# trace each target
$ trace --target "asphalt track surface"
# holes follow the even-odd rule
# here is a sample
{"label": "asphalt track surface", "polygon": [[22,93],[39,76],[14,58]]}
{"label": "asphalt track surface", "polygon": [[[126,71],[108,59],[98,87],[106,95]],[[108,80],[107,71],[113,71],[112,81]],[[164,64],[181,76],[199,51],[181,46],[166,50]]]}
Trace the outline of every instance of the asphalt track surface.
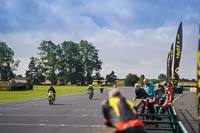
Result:
{"label": "asphalt track surface", "polygon": [[[98,133],[102,127],[104,127],[102,120],[101,105],[103,101],[107,98],[107,92],[109,91],[105,91],[102,95],[100,92],[95,92],[93,100],[89,100],[87,94],[79,94],[64,96],[57,97],[54,105],[49,105],[47,99],[38,99],[20,102],[3,104],[0,104],[0,132],[3,133]],[[133,98],[134,92],[133,88],[128,88],[126,89],[120,89],[123,95],[129,99]]]}
{"label": "asphalt track surface", "polygon": [[174,106],[177,112],[178,116],[178,117],[185,127],[189,133],[200,133],[200,124],[198,120],[197,109],[196,97],[196,93],[192,92],[184,92],[179,99],[175,102]]}

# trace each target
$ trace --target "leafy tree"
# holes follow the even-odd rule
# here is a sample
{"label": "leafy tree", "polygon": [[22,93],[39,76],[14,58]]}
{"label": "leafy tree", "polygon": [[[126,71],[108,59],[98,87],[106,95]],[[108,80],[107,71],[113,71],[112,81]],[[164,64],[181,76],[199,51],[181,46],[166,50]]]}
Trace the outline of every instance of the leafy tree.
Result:
{"label": "leafy tree", "polygon": [[78,59],[75,65],[74,79],[76,79],[76,84],[78,84],[85,85],[85,80],[86,82],[85,78],[84,74],[85,76],[85,71],[83,67],[82,63],[80,59]]}
{"label": "leafy tree", "polygon": [[93,78],[93,79],[98,81],[96,82],[99,84],[103,83],[100,81],[105,79],[104,78],[103,76],[102,78],[100,72],[96,72],[94,77]]}
{"label": "leafy tree", "polygon": [[117,80],[117,76],[116,76],[114,71],[113,70],[110,74],[106,75],[106,85],[109,81],[112,85],[115,84],[116,80]]}
{"label": "leafy tree", "polygon": [[92,82],[92,75],[94,71],[99,71],[101,68],[102,63],[99,59],[98,54],[98,50],[91,44],[86,41],[82,41],[84,40],[80,41],[79,46],[80,59],[81,59],[83,67],[85,71],[86,79],[87,84],[91,84]]}
{"label": "leafy tree", "polygon": [[69,81],[66,75],[67,75],[67,64],[66,66],[67,60],[65,58],[65,54],[63,48],[62,49],[62,45],[63,44],[57,46],[57,57],[58,55],[57,65],[58,71],[57,78],[61,83],[62,84],[67,84],[68,81],[69,83]]}
{"label": "leafy tree", "polygon": [[59,45],[55,45],[53,42],[49,41],[43,41],[40,45],[39,49],[40,51],[39,56],[40,54],[41,65],[43,69],[42,70],[47,78],[48,79],[54,84],[59,80],[60,82],[65,84],[69,82],[73,84],[79,84],[83,85],[87,83],[87,84],[91,84],[93,80],[93,76],[92,75],[99,72],[101,68],[102,63],[99,59],[98,54],[98,50],[91,44],[86,41],[81,41],[80,43],[76,43],[71,41],[64,41],[63,43]]}
{"label": "leafy tree", "polygon": [[129,73],[126,77],[125,81],[125,85],[128,86],[135,86],[133,85],[139,81],[139,77],[135,74],[133,74]]}
{"label": "leafy tree", "polygon": [[192,79],[191,82],[196,82],[196,79]]}
{"label": "leafy tree", "polygon": [[49,80],[54,84],[58,83],[57,82],[57,74],[56,74],[58,63],[58,58],[57,53],[58,48],[53,42],[49,41],[43,41],[40,45],[39,47],[40,53],[39,53],[41,61],[45,68],[44,71],[45,69],[45,75],[46,75],[48,80]]}
{"label": "leafy tree", "polygon": [[15,68],[17,68],[20,61],[18,60],[14,61],[13,59],[14,55],[14,51],[9,47],[7,45],[5,42],[1,42],[0,40],[0,80],[7,81],[13,78],[14,78],[15,75],[14,75],[13,71],[17,69]]}
{"label": "leafy tree", "polygon": [[160,74],[158,77],[158,79],[162,82],[167,80],[167,76],[164,74]]}
{"label": "leafy tree", "polygon": [[76,84],[78,82],[82,82],[82,80],[84,76],[84,72],[82,64],[80,57],[79,49],[79,45],[78,44],[71,41],[67,41],[69,42],[64,42],[63,41],[62,46],[64,53],[64,55],[65,65],[67,69],[65,71],[67,78],[72,84]]}
{"label": "leafy tree", "polygon": [[184,78],[180,78],[179,81],[184,82],[188,82],[192,81],[196,82],[196,80],[194,79],[192,80]]}
{"label": "leafy tree", "polygon": [[154,84],[160,83],[160,80],[156,79],[150,79],[150,81]]}
{"label": "leafy tree", "polygon": [[33,57],[32,56],[30,60],[29,67],[28,65],[29,70],[27,70],[25,76],[26,74],[26,80],[28,83],[35,84],[42,84],[40,83],[45,81],[45,76],[43,75],[41,63],[39,60],[39,59]]}
{"label": "leafy tree", "polygon": [[59,70],[58,68],[59,73],[58,75],[61,80],[62,78],[65,82],[71,82],[73,84],[85,84],[85,80],[84,75],[85,73],[82,61],[80,55],[79,49],[79,45],[78,44],[71,41],[66,41],[62,43],[60,47],[61,51],[60,49],[61,52],[58,52],[60,61],[59,60],[58,66]]}
{"label": "leafy tree", "polygon": [[26,78],[24,77],[20,74],[18,75],[16,75],[15,79],[20,80],[24,80]]}

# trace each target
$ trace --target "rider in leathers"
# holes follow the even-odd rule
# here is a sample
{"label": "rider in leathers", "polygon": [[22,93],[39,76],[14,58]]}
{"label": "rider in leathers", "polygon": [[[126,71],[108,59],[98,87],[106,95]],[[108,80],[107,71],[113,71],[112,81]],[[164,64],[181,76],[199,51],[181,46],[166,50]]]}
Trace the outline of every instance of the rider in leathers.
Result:
{"label": "rider in leathers", "polygon": [[130,133],[134,132],[139,133],[145,133],[145,131],[143,127],[144,124],[143,124],[142,120],[138,119],[136,116],[136,111],[133,103],[122,96],[118,89],[114,89],[109,92],[109,99],[104,102],[102,108],[102,110],[104,118],[104,124],[108,126],[113,127],[116,129],[116,133]]}

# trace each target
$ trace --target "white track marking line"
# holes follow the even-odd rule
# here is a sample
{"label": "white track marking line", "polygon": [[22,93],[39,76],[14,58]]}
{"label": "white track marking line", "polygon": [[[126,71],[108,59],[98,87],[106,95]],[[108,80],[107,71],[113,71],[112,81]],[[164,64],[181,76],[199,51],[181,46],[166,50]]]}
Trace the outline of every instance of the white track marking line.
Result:
{"label": "white track marking line", "polygon": [[[3,108],[5,107],[0,107],[0,110],[26,110],[24,109],[28,110],[32,110],[43,111],[44,110],[45,111],[49,111],[51,109],[48,108],[44,109],[32,108],[31,109],[27,107],[25,108],[26,107],[18,108],[11,108],[7,107]],[[67,110],[78,111],[86,111],[89,109],[83,108],[79,109],[79,108],[70,109],[66,107],[66,108],[59,109],[57,108],[51,108],[52,111],[53,110],[59,110],[57,111],[61,110],[60,111],[64,110],[69,111]],[[94,110],[89,110],[92,111],[99,111],[99,109],[92,109]]]}
{"label": "white track marking line", "polygon": [[4,107],[6,108],[2,107],[0,108],[2,111],[2,109],[15,110],[20,109],[18,108],[14,108]]}
{"label": "white track marking line", "polygon": [[13,123],[0,123],[0,126],[41,126],[56,127],[106,127],[103,125],[76,125],[62,124],[27,124],[21,123],[23,124]]}
{"label": "white track marking line", "polygon": [[26,116],[30,117],[34,116],[43,117],[64,117],[62,116],[71,117],[98,117],[102,118],[104,116],[100,115],[89,115],[85,114],[81,115],[53,115],[39,114],[0,114],[0,116],[20,116],[18,117],[22,116]]}

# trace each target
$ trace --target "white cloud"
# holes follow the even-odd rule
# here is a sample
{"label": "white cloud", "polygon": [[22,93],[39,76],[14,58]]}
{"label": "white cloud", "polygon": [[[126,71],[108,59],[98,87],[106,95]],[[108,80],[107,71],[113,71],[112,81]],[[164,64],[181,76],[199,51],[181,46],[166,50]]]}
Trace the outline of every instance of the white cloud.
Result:
{"label": "white cloud", "polygon": [[[20,67],[17,73],[24,73],[27,69],[27,65],[31,56],[36,56],[38,52],[37,48],[42,41],[43,40],[51,40],[57,44],[66,40],[70,40],[78,42],[85,39],[92,42],[99,50],[100,59],[103,61],[103,67],[102,74],[104,76],[114,70],[119,78],[124,78],[129,73],[144,74],[149,78],[153,77],[157,78],[160,73],[165,73],[166,67],[166,57],[172,42],[174,42],[178,26],[177,21],[167,20],[161,24],[156,25],[143,28],[136,28],[134,24],[139,25],[137,19],[138,15],[135,11],[135,6],[133,1],[113,0],[109,1],[95,0],[83,2],[81,1],[74,1],[58,0],[56,1],[32,1],[37,8],[33,9],[37,17],[31,16],[35,21],[34,25],[35,29],[31,29],[32,25],[28,25],[28,29],[25,28],[22,30],[11,32],[0,33],[0,40],[7,42],[11,48],[15,51],[15,57],[21,60]],[[199,16],[194,10],[194,16],[185,14],[185,20],[187,24],[183,25],[184,40],[183,45],[183,52],[180,69],[180,77],[195,78],[196,66],[196,49],[197,39],[196,35],[197,31],[194,27],[198,25],[193,25],[189,26],[188,22],[191,20],[197,20]],[[8,12],[14,12],[20,9],[18,1],[16,5],[11,2],[8,2],[6,7]],[[11,18],[12,21],[9,21],[11,27],[17,27],[23,20],[19,21],[18,19]],[[11,14],[11,16],[17,15],[19,16],[22,14]],[[22,16],[24,19],[26,16]]]}
{"label": "white cloud", "polygon": [[[113,70],[114,70],[119,78],[124,78],[128,73],[143,74],[148,77],[152,77],[156,78],[161,73],[165,73],[166,67],[166,57],[171,45],[172,41],[174,41],[177,28],[176,26],[169,26],[167,27],[161,27],[153,29],[142,29],[126,31],[125,33],[120,32],[115,29],[110,29],[105,27],[100,30],[95,30],[93,35],[88,32],[86,38],[94,44],[99,50],[100,59],[103,61],[102,72],[103,77],[108,74]],[[18,33],[0,34],[0,38],[7,42],[15,52],[15,57],[21,60],[19,69],[16,74],[24,74],[29,62],[29,58],[32,56],[36,56],[38,52],[37,48],[42,40],[51,40],[57,44],[62,42],[65,40],[70,40],[70,38],[75,38],[79,41],[73,34],[69,33],[61,32],[57,32],[42,31],[38,32],[27,32]],[[194,72],[195,65],[196,58],[195,57],[195,53],[190,54],[189,52],[194,50],[196,48],[187,45],[190,44],[194,44],[195,40],[191,27],[185,27],[184,30],[184,41],[183,52],[180,69],[181,76],[191,78],[195,78]],[[79,30],[79,32],[84,34],[84,30]],[[80,33],[78,38],[82,39]]]}
{"label": "white cloud", "polygon": [[[89,39],[91,41],[96,45],[98,49],[100,49],[99,53],[101,58],[103,62],[103,68],[102,72],[104,76],[114,70],[120,78],[124,78],[128,73],[143,74],[148,77],[152,77],[157,78],[160,73],[166,73],[166,61],[167,55],[171,46],[171,43],[175,41],[175,37],[177,30],[177,26],[166,26],[164,27],[160,27],[152,29],[140,29],[131,31],[127,31],[124,33],[122,33],[113,29],[103,28],[94,36]],[[183,56],[181,57],[186,58],[181,60],[180,72],[180,76],[182,77],[195,78],[194,69],[190,69],[190,64],[196,67],[194,62],[196,61],[195,57],[195,53],[191,54],[187,54],[191,49],[194,50],[193,47],[188,47],[187,43],[192,43],[195,39],[193,31],[194,30],[187,26],[184,29]]]}
{"label": "white cloud", "polygon": [[22,57],[13,58],[16,60],[16,59],[20,60],[19,66],[17,70],[18,71],[13,72],[18,75],[20,74],[24,76],[25,76],[25,73],[27,69],[28,71],[28,66],[30,62],[30,58]]}

